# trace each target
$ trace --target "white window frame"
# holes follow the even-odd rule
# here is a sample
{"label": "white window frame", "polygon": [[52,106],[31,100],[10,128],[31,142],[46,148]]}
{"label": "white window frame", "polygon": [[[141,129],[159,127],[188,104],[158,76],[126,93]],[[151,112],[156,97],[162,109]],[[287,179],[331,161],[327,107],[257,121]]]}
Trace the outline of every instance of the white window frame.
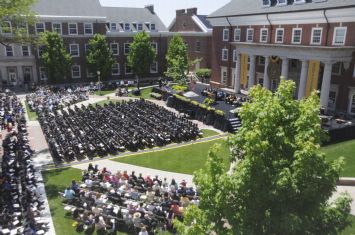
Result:
{"label": "white window frame", "polygon": [[25,24],[23,26],[17,25],[17,29],[18,31],[22,28],[24,28],[27,36],[29,32],[28,29],[28,23],[27,22],[22,24]]}
{"label": "white window frame", "polygon": [[269,2],[266,4],[265,5],[264,0],[262,0],[262,7],[270,7],[271,5],[271,0],[266,0]]}
{"label": "white window frame", "polygon": [[[52,32],[56,32],[61,35],[62,35],[62,23],[58,22],[52,22]],[[60,29],[59,33],[58,31],[54,29],[54,25],[59,25],[60,26],[59,30]]]}
{"label": "white window frame", "polygon": [[85,43],[84,46],[85,54],[89,53],[88,52],[89,47],[89,43]]}
{"label": "white window frame", "polygon": [[[150,65],[150,72],[151,74],[155,74],[158,73],[158,63],[159,62],[155,61]],[[154,70],[156,71],[152,70],[152,65],[155,65],[156,70]]]}
{"label": "white window frame", "polygon": [[[38,34],[42,33],[46,31],[45,27],[45,23],[43,22],[37,22],[36,21],[35,26],[36,35],[40,35]],[[37,27],[40,23],[43,27],[43,32],[38,32],[38,29],[40,28]]]}
{"label": "white window frame", "polygon": [[225,29],[227,28],[223,29],[223,36],[222,40],[225,41],[229,41],[229,29]]}
{"label": "white window frame", "polygon": [[[114,22],[113,22],[111,23],[110,24],[110,31],[113,32],[117,32],[118,30],[118,26],[117,28],[118,24]],[[114,24],[114,28],[113,26]]]}
{"label": "white window frame", "polygon": [[[120,64],[119,63],[115,63],[112,69],[112,75],[114,76],[117,75],[115,76],[120,75]],[[115,73],[113,72],[115,68],[116,70],[117,68],[117,73]]]}
{"label": "white window frame", "polygon": [[125,50],[127,50],[126,45],[129,45],[130,46],[131,43],[124,43],[124,55],[128,55],[130,50],[130,49],[128,46],[128,52]]}
{"label": "white window frame", "polygon": [[8,25],[8,30],[7,28],[8,32],[4,33],[2,28],[0,28],[1,29],[1,33],[5,35],[11,35],[12,33],[12,25],[11,21],[5,21],[2,23],[7,23]]}
{"label": "white window frame", "polygon": [[[275,38],[275,43],[283,43],[284,41],[284,28],[278,28],[276,29]],[[278,32],[282,32],[282,40],[280,41],[278,41],[278,35],[279,37]]]}
{"label": "white window frame", "polygon": [[[227,84],[228,76],[228,72],[226,67],[221,67],[221,75],[220,73],[221,77],[221,84],[225,85]],[[224,75],[225,73],[225,77]]]}
{"label": "white window frame", "polygon": [[237,62],[237,52],[235,48],[233,51],[233,62]]}
{"label": "white window frame", "polygon": [[[73,79],[80,78],[81,78],[81,69],[80,65],[72,65],[71,68],[71,76]],[[74,76],[74,70],[73,70],[75,67],[79,69],[78,70],[79,75],[78,76]]]}
{"label": "white window frame", "polygon": [[[11,45],[4,46],[5,48],[5,53],[6,57],[14,57],[15,55],[14,50],[14,46],[10,44]],[[12,55],[8,55],[8,54],[8,50],[6,49],[11,48],[11,52],[10,50],[9,53],[10,51]]]}
{"label": "white window frame", "polygon": [[158,52],[158,43],[157,42],[153,42],[152,41],[151,45],[155,50],[157,54]]}
{"label": "white window frame", "polygon": [[[93,33],[94,29],[93,28],[93,23],[91,23],[87,22],[83,24],[84,28],[84,35],[93,35],[94,31]],[[87,29],[86,26],[87,26],[90,25],[90,27],[91,33],[87,33],[86,30]]]}
{"label": "white window frame", "polygon": [[[29,45],[21,45],[21,52],[22,56],[26,57],[31,56],[31,52],[30,47]],[[26,47],[28,52],[28,55],[24,55],[24,51],[23,48]]]}
{"label": "white window frame", "polygon": [[[130,23],[124,23],[124,31],[129,32],[127,31],[131,31],[131,27]],[[128,28],[126,27],[128,24]]]}
{"label": "white window frame", "polygon": [[127,62],[126,64],[125,62],[125,73],[126,75],[130,75],[133,74],[133,71],[131,67],[131,72],[127,73],[127,68],[130,67]]}
{"label": "white window frame", "polygon": [[[79,44],[75,43],[71,43],[73,44],[69,44],[69,50],[71,57],[80,57],[80,48]],[[77,55],[73,55],[72,51],[73,53],[72,46],[76,46],[77,48]]]}
{"label": "white window frame", "polygon": [[[78,35],[78,23],[68,23],[68,34],[71,35]],[[74,25],[75,25],[76,33],[71,33],[70,31],[71,27],[69,26]]]}
{"label": "white window frame", "polygon": [[[305,2],[305,0],[294,0],[294,4],[304,4]],[[315,0],[314,0],[314,2],[318,2]],[[324,1],[325,0],[323,0],[323,1]]]}
{"label": "white window frame", "polygon": [[[156,31],[156,24],[152,23],[151,25],[150,23],[150,31]],[[153,28],[153,26],[154,26],[154,27]]]}
{"label": "white window frame", "polygon": [[[314,27],[313,29],[312,27],[311,39],[310,44],[313,45],[321,45],[322,41],[323,32],[323,28],[319,27]],[[320,42],[313,42],[314,35],[314,31],[316,30],[320,30],[321,31],[320,36]]]}
{"label": "white window frame", "polygon": [[37,48],[37,52],[38,58],[41,58],[40,51],[42,50],[39,48],[44,47],[46,46],[43,45],[38,45]]}
{"label": "white window frame", "polygon": [[143,23],[137,23],[137,31],[143,31]]}
{"label": "white window frame", "polygon": [[[302,28],[293,28],[292,31],[292,44],[301,44],[302,42]],[[295,37],[295,31],[300,31],[300,40],[301,41],[297,42],[294,41]]]}
{"label": "white window frame", "polygon": [[[268,35],[269,37],[268,32],[269,32],[268,28],[261,28],[260,31],[260,42],[265,43],[268,41]],[[266,30],[266,37],[264,41],[263,39],[263,32],[265,32]]]}
{"label": "white window frame", "polygon": [[265,66],[265,57],[263,56],[258,56],[258,65],[261,66]]}
{"label": "white window frame", "polygon": [[[246,41],[249,42],[253,42],[254,40],[254,29],[252,28],[247,28],[247,34]],[[249,39],[249,36],[251,36],[251,39]],[[251,35],[249,35],[250,33],[251,31]]]}
{"label": "white window frame", "polygon": [[[334,28],[333,37],[333,43],[331,44],[336,45],[345,45],[346,38],[347,32],[347,27],[336,27]],[[342,43],[336,42],[336,31],[339,30],[345,30],[344,34],[343,41]]]}
{"label": "white window frame", "polygon": [[[343,63],[341,62],[336,62],[338,63],[334,63],[332,66],[332,70],[331,74],[334,75],[338,76],[341,75],[343,66]],[[337,68],[338,67],[339,70],[338,71],[334,71],[334,68]],[[336,65],[337,67],[335,67]]]}
{"label": "white window frame", "polygon": [[[119,55],[119,43],[110,43],[110,48],[112,52],[112,55],[116,55],[114,56]],[[117,53],[114,53],[114,49],[113,51],[112,47],[114,45],[118,46],[117,47]]]}
{"label": "white window frame", "polygon": [[[47,68],[43,67],[39,67],[39,77],[41,81],[45,81],[49,79],[48,78]],[[42,76],[45,75],[47,76]]]}
{"label": "white window frame", "polygon": [[236,28],[235,30],[234,28],[234,41],[236,41],[240,42],[241,40],[241,29],[240,28]]}
{"label": "white window frame", "polygon": [[201,52],[201,41],[200,40],[196,40],[195,43],[195,52]]}
{"label": "white window frame", "polygon": [[286,0],[277,0],[277,6],[286,6],[288,1]]}
{"label": "white window frame", "polygon": [[[222,50],[222,59],[221,57],[222,61],[228,61],[228,49],[224,48]],[[225,57],[226,54],[226,59]]]}

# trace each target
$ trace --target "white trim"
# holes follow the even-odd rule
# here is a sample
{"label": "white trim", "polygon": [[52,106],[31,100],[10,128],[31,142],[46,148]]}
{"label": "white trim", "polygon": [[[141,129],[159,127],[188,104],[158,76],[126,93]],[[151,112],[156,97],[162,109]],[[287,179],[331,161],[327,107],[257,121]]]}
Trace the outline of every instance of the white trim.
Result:
{"label": "white trim", "polygon": [[[333,36],[332,46],[333,45],[337,45],[337,46],[341,45],[345,45],[347,33],[347,27],[345,26],[341,27],[334,27]],[[339,29],[345,29],[344,37],[343,39],[343,43],[337,43],[335,42],[336,36],[336,31]]]}
{"label": "white trim", "polygon": [[[78,35],[78,23],[71,23],[69,21],[68,26],[68,35]],[[75,24],[76,26],[76,33],[70,33],[70,25],[74,25]]]}
{"label": "white trim", "polygon": [[283,0],[285,2],[280,2],[281,0],[277,0],[277,2],[276,6],[287,6],[288,0]]}
{"label": "white trim", "polygon": [[[301,4],[305,4],[305,0],[294,0],[294,4],[297,5]],[[314,0],[314,2],[318,2],[315,0]],[[319,0],[317,1],[320,2]],[[324,1],[325,0],[323,0],[323,1]]]}
{"label": "white trim", "polygon": [[7,33],[3,33],[3,30],[1,26],[0,28],[0,33],[6,35],[11,35],[12,33],[12,25],[11,21],[4,21],[4,23],[8,23],[9,27],[8,30],[10,31]]}
{"label": "white trim", "polygon": [[[253,42],[254,40],[254,29],[252,28],[247,28],[246,41],[249,42]],[[251,34],[252,38],[251,40],[249,40],[249,32],[252,31],[252,36]]]}
{"label": "white trim", "polygon": [[[275,43],[283,43],[284,41],[284,28],[276,28],[275,37]],[[282,31],[282,40],[280,41],[278,41],[278,35],[279,37],[278,32]]]}
{"label": "white trim", "polygon": [[[110,43],[110,50],[112,51],[112,55],[116,56],[119,55],[119,43]],[[112,49],[112,45],[117,45],[117,53],[114,53]]]}
{"label": "white trim", "polygon": [[81,19],[107,19],[107,17],[105,16],[75,16],[59,15],[36,15],[36,17],[43,18],[60,18],[64,19],[73,18],[78,19],[76,18]]}
{"label": "white trim", "polygon": [[43,32],[38,33],[37,29],[38,31],[37,24],[42,24],[43,26],[43,31],[44,29],[43,33],[44,32],[46,31],[45,24],[44,22],[35,22],[35,34],[38,35]]}
{"label": "white trim", "polygon": [[[222,58],[221,56],[222,61],[228,61],[229,56],[228,53],[228,49],[224,48],[222,50]],[[228,58],[224,58],[225,53],[226,53],[226,57]]]}
{"label": "white trim", "polygon": [[[241,29],[239,28],[235,28],[234,31],[234,36],[233,34],[234,38],[234,41],[240,42],[241,40]],[[239,38],[240,39],[236,40],[236,32],[239,31]]]}
{"label": "white trim", "polygon": [[237,61],[237,52],[235,48],[233,51],[233,56],[232,54],[233,57],[232,59],[234,63],[235,62]]}
{"label": "white trim", "polygon": [[[113,69],[118,69],[118,73],[113,73],[112,71],[112,75],[115,76],[120,75],[120,64],[119,63],[115,63],[113,68],[112,69],[113,72]],[[114,67],[117,66],[116,68]]]}
{"label": "white trim", "polygon": [[[221,70],[220,77],[221,81],[220,79],[221,83],[219,84],[227,85],[228,76],[228,72],[227,67],[221,66]],[[224,71],[226,75],[224,78],[224,73]]]}
{"label": "white trim", "polygon": [[[224,42],[229,41],[230,36],[230,32],[229,29],[225,29],[227,28],[223,29],[222,41],[226,41]],[[227,36],[226,38],[224,37]]]}
{"label": "white trim", "polygon": [[155,49],[156,53],[157,55],[158,53],[158,43],[156,42],[151,42],[151,46]]}
{"label": "white trim", "polygon": [[348,108],[348,114],[355,115],[355,111],[354,113],[352,112],[351,111],[352,105],[353,107],[352,103],[352,99],[354,95],[355,97],[355,87],[349,87],[349,93]]}
{"label": "white trim", "polygon": [[[310,44],[313,45],[320,45],[322,44],[323,28],[321,27],[313,27],[312,30]],[[320,37],[320,41],[319,43],[315,43],[313,42],[314,32],[316,30],[321,30]]]}
{"label": "white trim", "polygon": [[[158,69],[159,71],[158,66],[158,62],[157,61],[153,62],[150,66],[150,72],[151,74],[155,74],[159,72]],[[151,68],[151,66],[154,64],[156,64],[156,71],[153,71]]]}
{"label": "white trim", "polygon": [[[268,41],[269,33],[267,32],[269,32],[268,28],[261,28],[260,31],[260,40],[259,38],[260,42],[265,43]],[[266,39],[264,40],[262,40],[263,35],[262,32],[265,31],[266,31]]]}
{"label": "white trim", "polygon": [[[80,65],[72,65],[71,68],[71,77],[74,78],[81,78],[81,69]],[[76,67],[80,70],[78,70],[79,74],[78,76],[74,76],[73,73],[73,68]]]}
{"label": "white trim", "polygon": [[[21,45],[21,54],[23,57],[27,57],[31,56],[31,50],[29,45]],[[25,56],[23,52],[23,47],[27,47],[28,51],[28,55]]]}
{"label": "white trim", "polygon": [[[126,53],[126,46],[127,44],[130,45],[131,43],[124,43],[124,55],[128,55],[129,53],[130,52]],[[129,47],[128,50],[130,50]]]}
{"label": "white trim", "polygon": [[213,30],[211,28],[207,28],[205,24],[195,15],[193,15],[192,18],[194,22],[198,25],[203,32],[209,32]]}
{"label": "white trim", "polygon": [[[93,35],[94,34],[94,30],[93,23],[88,22],[84,22],[83,25],[84,36],[85,35]],[[89,25],[91,26],[91,33],[86,33],[86,27],[84,26]]]}
{"label": "white trim", "polygon": [[[69,52],[71,57],[80,57],[80,48],[79,44],[75,43],[71,43],[73,44],[69,44]],[[72,52],[72,46],[76,46],[77,48],[77,55],[73,55]]]}
{"label": "white trim", "polygon": [[[5,52],[5,56],[7,57],[14,57],[15,55],[14,48],[15,47],[11,44],[4,46]],[[12,55],[10,56],[7,54],[7,48],[10,47],[11,49],[11,51]]]}
{"label": "white trim", "polygon": [[133,73],[133,69],[131,68],[131,72],[129,73],[127,73],[127,67],[130,67],[127,62],[126,64],[125,62],[125,75],[132,75]]}
{"label": "white trim", "polygon": [[262,6],[263,8],[267,8],[271,6],[271,0],[268,0],[268,4],[264,4],[264,1],[262,0]]}
{"label": "white trim", "polygon": [[52,28],[52,32],[56,32],[58,31],[54,31],[54,29],[53,25],[55,24],[59,24],[60,26],[60,32],[57,33],[61,35],[63,34],[62,31],[62,23],[58,22],[52,22],[51,26]]}
{"label": "white trim", "polygon": [[[293,28],[292,31],[292,38],[291,43],[294,44],[301,44],[302,42],[302,32],[303,32],[302,28]],[[296,30],[300,30],[301,31],[300,36],[300,42],[295,42],[294,40],[295,32]]]}

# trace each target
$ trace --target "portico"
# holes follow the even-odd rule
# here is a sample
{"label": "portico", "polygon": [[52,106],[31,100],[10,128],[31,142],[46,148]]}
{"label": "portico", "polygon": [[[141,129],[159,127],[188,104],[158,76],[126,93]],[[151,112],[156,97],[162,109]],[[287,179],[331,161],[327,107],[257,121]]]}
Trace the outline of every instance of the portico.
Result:
{"label": "portico", "polygon": [[240,60],[241,55],[248,55],[250,59],[249,68],[249,77],[247,89],[249,90],[255,83],[255,61],[256,56],[261,56],[265,57],[264,81],[263,86],[268,89],[270,89],[270,79],[268,70],[271,57],[277,57],[282,60],[281,65],[281,79],[289,79],[289,60],[294,59],[298,60],[302,63],[297,94],[297,98],[300,99],[304,98],[306,94],[306,88],[309,74],[308,73],[310,61],[320,61],[324,66],[323,76],[320,93],[321,105],[322,107],[327,108],[328,104],[332,73],[332,65],[338,62],[342,62],[346,65],[349,64],[352,58],[352,54],[355,50],[355,47],[336,47],[314,46],[290,45],[264,44],[258,43],[233,42],[232,44],[235,48],[237,53],[235,91],[240,92],[240,75],[241,71]]}

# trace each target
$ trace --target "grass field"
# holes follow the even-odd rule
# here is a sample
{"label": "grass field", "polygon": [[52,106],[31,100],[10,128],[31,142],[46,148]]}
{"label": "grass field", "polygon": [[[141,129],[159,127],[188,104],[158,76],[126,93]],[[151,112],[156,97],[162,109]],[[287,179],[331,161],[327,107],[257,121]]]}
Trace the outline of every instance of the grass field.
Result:
{"label": "grass field", "polygon": [[114,161],[145,167],[157,169],[167,171],[188,174],[192,174],[195,170],[203,168],[206,161],[209,149],[215,144],[222,144],[219,154],[223,156],[225,164],[229,166],[229,152],[228,148],[225,143],[225,138],[201,143],[194,143],[186,146],[175,148],[165,150],[139,154],[132,156],[114,159]]}
{"label": "grass field", "polygon": [[152,97],[151,98],[150,93],[151,93],[153,88],[148,88],[144,89],[141,89],[141,95],[139,96],[135,96],[131,93],[128,94],[129,97],[139,98],[150,99],[156,99]]}
{"label": "grass field", "polygon": [[333,160],[337,159],[342,156],[343,157],[344,157],[345,162],[344,169],[341,175],[341,176],[346,177],[355,177],[355,140],[350,140],[352,141],[348,141],[323,147],[321,148],[322,152],[324,152],[326,156],[327,160]]}
{"label": "grass field", "polygon": [[25,104],[29,120],[32,121],[36,121],[38,118],[37,113],[33,111],[31,111],[29,106],[27,102],[25,102]]}
{"label": "grass field", "polygon": [[201,130],[203,134],[202,138],[203,138],[214,136],[219,135],[219,133],[213,130],[207,129],[203,129]]}

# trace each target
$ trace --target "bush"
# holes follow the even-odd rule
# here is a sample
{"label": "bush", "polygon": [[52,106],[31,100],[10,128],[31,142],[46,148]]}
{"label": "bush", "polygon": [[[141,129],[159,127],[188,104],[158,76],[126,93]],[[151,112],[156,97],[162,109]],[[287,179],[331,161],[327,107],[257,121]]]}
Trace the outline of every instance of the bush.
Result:
{"label": "bush", "polygon": [[200,78],[210,78],[211,76],[211,69],[204,68],[200,68],[202,69],[198,69],[196,72],[196,75]]}
{"label": "bush", "polygon": [[187,98],[183,96],[175,94],[174,96],[178,99],[185,102],[190,102],[190,99]]}
{"label": "bush", "polygon": [[210,106],[214,104],[215,102],[213,99],[209,98],[205,98],[205,100],[203,102],[205,105]]}
{"label": "bush", "polygon": [[178,92],[184,92],[188,91],[188,87],[185,85],[174,85],[173,84],[172,89]]}
{"label": "bush", "polygon": [[221,110],[215,110],[216,115],[224,116],[225,114],[225,112]]}

